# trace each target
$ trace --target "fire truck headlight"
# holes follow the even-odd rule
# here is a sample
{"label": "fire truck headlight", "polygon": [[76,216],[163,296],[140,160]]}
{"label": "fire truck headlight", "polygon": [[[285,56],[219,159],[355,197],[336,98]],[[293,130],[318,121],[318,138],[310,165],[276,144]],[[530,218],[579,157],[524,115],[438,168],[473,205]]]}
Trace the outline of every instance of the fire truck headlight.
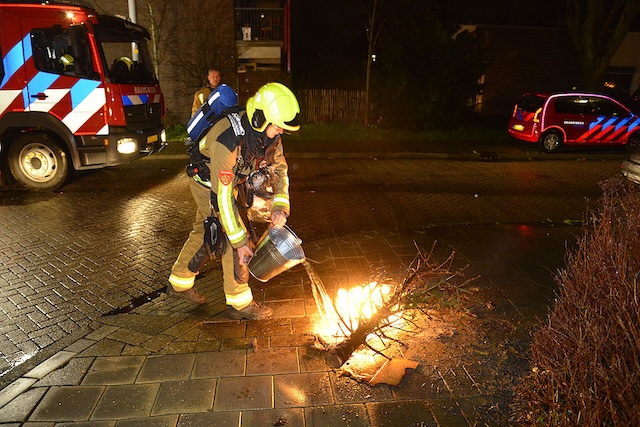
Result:
{"label": "fire truck headlight", "polygon": [[137,145],[137,140],[133,138],[128,137],[117,140],[117,149],[118,153],[123,154],[130,154],[135,152],[138,150]]}

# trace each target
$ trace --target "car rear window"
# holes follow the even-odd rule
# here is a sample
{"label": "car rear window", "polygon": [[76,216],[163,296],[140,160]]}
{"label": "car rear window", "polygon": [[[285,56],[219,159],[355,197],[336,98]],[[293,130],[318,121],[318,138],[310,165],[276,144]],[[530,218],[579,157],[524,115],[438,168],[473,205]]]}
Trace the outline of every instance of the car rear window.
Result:
{"label": "car rear window", "polygon": [[518,102],[517,107],[522,110],[528,112],[536,112],[540,108],[541,108],[544,102],[545,98],[539,95],[524,95]]}

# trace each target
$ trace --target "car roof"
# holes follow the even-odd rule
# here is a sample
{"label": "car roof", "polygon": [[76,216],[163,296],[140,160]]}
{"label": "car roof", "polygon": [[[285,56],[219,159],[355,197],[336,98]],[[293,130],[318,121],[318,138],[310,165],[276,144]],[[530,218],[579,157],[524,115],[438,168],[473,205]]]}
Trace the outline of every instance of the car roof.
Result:
{"label": "car roof", "polygon": [[576,89],[565,91],[550,92],[532,91],[525,92],[522,96],[521,100],[527,97],[538,97],[544,99],[551,97],[576,95],[589,96],[598,96],[607,97],[616,101],[635,112],[640,112],[640,99],[633,96],[623,89],[612,84],[605,84],[601,92],[595,91],[583,91]]}
{"label": "car roof", "polygon": [[530,97],[532,96],[537,97],[546,98],[552,94],[545,92],[525,92],[522,96],[522,98],[526,97]]}

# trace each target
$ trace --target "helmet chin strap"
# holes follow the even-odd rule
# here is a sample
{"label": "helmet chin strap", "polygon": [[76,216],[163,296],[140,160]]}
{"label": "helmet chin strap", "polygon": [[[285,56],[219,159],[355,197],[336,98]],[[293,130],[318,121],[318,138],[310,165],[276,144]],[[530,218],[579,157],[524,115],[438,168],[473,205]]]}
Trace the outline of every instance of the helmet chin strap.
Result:
{"label": "helmet chin strap", "polygon": [[273,138],[269,138],[266,134],[266,129],[253,137],[249,135],[245,138],[246,143],[244,145],[243,152],[244,152],[243,156],[247,159],[251,159],[260,158],[264,157],[265,153],[269,148],[273,146],[279,141],[280,134]]}
{"label": "helmet chin strap", "polygon": [[280,137],[280,135],[278,134],[272,138],[269,138],[267,134],[267,129],[269,126],[268,124],[267,126],[263,132],[261,132],[258,138],[258,142],[260,146],[263,150],[265,150],[276,142]]}

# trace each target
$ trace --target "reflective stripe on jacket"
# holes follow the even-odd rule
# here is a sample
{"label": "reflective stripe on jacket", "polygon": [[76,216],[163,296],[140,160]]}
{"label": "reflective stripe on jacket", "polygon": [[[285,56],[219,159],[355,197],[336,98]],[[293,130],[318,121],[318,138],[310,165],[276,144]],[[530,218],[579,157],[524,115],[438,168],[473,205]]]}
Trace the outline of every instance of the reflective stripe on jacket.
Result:
{"label": "reflective stripe on jacket", "polygon": [[[239,142],[229,120],[221,120],[213,126],[204,139],[200,141],[200,152],[210,159],[209,167],[210,171],[211,188],[216,194],[219,211],[219,219],[232,246],[236,249],[247,244],[249,240],[248,234],[239,213],[235,200],[236,187],[238,179],[238,175],[247,176],[256,169],[256,160],[247,164],[243,164]],[[278,175],[279,179],[276,185],[272,211],[281,210],[288,216],[290,212],[288,168],[284,155],[281,142],[279,140],[273,151],[273,159],[269,164]],[[243,120],[245,132],[255,132],[248,124],[247,120]]]}

